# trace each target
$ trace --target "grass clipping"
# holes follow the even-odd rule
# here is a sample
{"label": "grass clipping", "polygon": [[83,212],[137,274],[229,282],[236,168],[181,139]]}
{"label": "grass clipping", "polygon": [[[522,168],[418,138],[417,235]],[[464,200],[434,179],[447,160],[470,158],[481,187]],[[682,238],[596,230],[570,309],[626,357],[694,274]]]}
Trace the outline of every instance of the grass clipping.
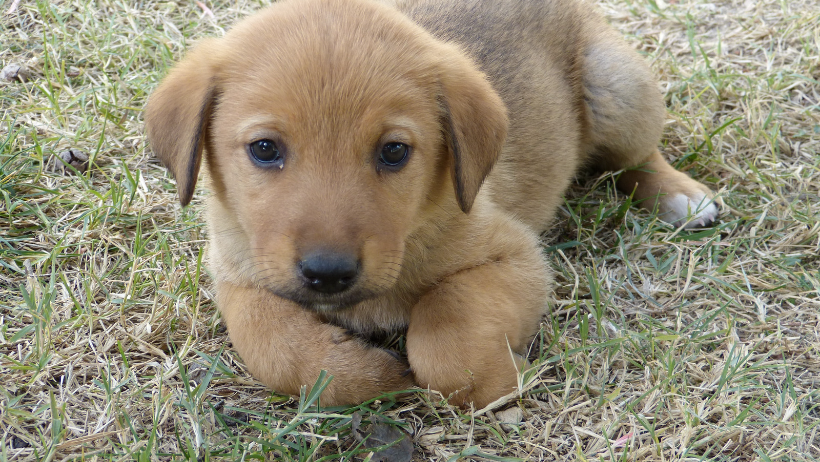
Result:
{"label": "grass clipping", "polygon": [[[650,213],[624,207],[609,175],[577,180],[544,243],[557,275],[554,307],[533,347],[534,369],[521,376],[523,394],[507,397],[504,409],[469,413],[448,406],[439,396],[420,392],[397,401],[388,397],[348,409],[315,409],[320,383],[297,400],[272,394],[252,379],[230,347],[216,310],[202,257],[205,241],[199,191],[190,207],[180,209],[170,177],[146,151],[141,112],[147,96],[167,69],[198,38],[220,34],[238,18],[262,6],[258,3],[59,1],[30,0],[2,7],[0,65],[9,68],[0,84],[0,435],[2,460],[201,460],[222,459],[321,460],[366,458],[371,451],[351,434],[352,418],[398,426],[413,438],[416,460],[786,460],[807,461],[820,459],[820,155],[820,52],[820,12],[815,1],[599,1],[607,17],[648,57],[661,82],[670,112],[662,151],[680,168],[719,191],[725,205],[721,223],[707,231],[685,232],[666,226]],[[57,158],[67,150],[85,152],[88,164],[72,170]]]}

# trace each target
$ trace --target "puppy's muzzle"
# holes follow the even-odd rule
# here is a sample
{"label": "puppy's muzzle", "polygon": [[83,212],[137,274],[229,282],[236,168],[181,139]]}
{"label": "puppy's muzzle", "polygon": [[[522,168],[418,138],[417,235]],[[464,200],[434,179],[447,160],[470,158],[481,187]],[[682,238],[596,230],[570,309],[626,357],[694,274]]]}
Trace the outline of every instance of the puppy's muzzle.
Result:
{"label": "puppy's muzzle", "polygon": [[298,271],[304,283],[310,290],[324,294],[337,294],[345,291],[354,285],[358,277],[360,265],[358,259],[353,256],[330,251],[317,251],[308,255],[297,263]]}

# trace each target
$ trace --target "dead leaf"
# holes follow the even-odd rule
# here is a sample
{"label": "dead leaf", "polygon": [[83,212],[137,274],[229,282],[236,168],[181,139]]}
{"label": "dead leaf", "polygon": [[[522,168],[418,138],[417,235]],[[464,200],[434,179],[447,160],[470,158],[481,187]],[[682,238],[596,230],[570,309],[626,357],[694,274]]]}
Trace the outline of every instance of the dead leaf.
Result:
{"label": "dead leaf", "polygon": [[0,79],[11,81],[19,80],[21,81],[25,81],[28,79],[29,73],[26,67],[15,63],[11,63],[3,68],[0,72]]}
{"label": "dead leaf", "polygon": [[57,155],[62,162],[58,161],[56,162],[55,167],[62,168],[62,172],[65,174],[73,173],[72,169],[68,168],[68,166],[74,167],[80,173],[85,172],[88,168],[89,156],[83,151],[76,149],[68,149],[61,152]]}

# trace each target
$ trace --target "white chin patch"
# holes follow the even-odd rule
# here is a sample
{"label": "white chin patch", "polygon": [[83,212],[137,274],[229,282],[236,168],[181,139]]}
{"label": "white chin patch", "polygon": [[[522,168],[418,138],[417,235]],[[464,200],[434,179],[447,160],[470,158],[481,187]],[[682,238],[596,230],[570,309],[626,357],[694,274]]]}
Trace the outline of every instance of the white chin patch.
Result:
{"label": "white chin patch", "polygon": [[692,197],[682,194],[677,194],[673,196],[667,196],[663,198],[660,207],[660,213],[659,218],[678,227],[685,224],[684,229],[706,227],[711,226],[718,217],[718,208],[713,199],[700,192],[695,192]]}

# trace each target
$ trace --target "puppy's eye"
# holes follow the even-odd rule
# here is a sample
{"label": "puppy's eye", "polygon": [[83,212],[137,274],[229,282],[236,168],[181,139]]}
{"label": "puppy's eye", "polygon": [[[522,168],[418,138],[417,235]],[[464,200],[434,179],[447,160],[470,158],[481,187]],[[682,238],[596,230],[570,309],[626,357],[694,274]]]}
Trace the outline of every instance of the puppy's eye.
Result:
{"label": "puppy's eye", "polygon": [[391,167],[397,167],[406,162],[410,152],[410,147],[403,143],[395,142],[391,142],[385,144],[382,148],[379,160],[382,164]]}
{"label": "puppy's eye", "polygon": [[251,156],[257,163],[266,167],[278,165],[281,169],[284,160],[279,148],[274,141],[267,139],[263,139],[254,142],[248,145],[248,149]]}

